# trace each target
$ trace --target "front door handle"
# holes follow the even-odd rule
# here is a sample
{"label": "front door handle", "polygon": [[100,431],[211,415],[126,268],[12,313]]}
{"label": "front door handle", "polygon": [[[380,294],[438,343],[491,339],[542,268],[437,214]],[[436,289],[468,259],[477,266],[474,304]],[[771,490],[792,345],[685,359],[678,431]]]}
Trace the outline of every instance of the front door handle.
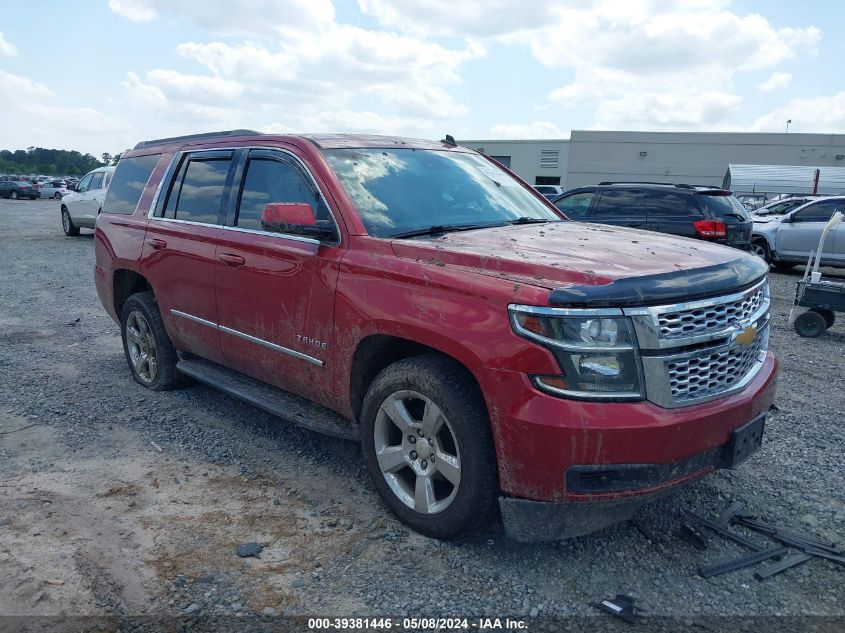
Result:
{"label": "front door handle", "polygon": [[152,238],[148,240],[148,244],[155,250],[160,250],[166,248],[167,244],[166,241],[156,238]]}
{"label": "front door handle", "polygon": [[241,266],[245,264],[245,259],[241,256],[233,254],[227,253],[221,253],[219,256],[220,259],[230,267],[237,267]]}

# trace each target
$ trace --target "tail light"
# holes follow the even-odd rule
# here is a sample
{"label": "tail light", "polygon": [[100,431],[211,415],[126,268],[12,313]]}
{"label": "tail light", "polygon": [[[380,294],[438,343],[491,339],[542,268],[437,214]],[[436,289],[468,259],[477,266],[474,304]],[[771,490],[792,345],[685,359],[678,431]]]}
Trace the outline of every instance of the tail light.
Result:
{"label": "tail light", "polygon": [[710,238],[721,238],[726,237],[726,226],[722,221],[703,220],[694,222],[694,225],[697,232],[701,237]]}

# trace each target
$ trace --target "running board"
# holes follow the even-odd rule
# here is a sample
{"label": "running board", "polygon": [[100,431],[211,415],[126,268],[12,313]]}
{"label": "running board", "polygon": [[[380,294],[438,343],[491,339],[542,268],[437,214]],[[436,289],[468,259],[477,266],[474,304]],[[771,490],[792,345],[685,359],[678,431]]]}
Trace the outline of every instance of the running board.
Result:
{"label": "running board", "polygon": [[348,440],[359,440],[359,430],[355,425],[336,412],[219,365],[194,357],[178,361],[177,369],[184,374],[238,398],[294,424],[316,432]]}

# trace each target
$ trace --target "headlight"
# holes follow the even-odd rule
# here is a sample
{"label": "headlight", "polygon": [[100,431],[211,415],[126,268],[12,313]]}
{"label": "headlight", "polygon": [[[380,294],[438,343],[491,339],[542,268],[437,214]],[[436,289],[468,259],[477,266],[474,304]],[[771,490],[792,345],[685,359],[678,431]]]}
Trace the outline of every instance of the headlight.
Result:
{"label": "headlight", "polygon": [[531,375],[532,382],[541,390],[556,395],[579,399],[634,400],[643,398],[641,365],[630,321],[616,309],[576,310],[519,306],[509,306],[513,330],[519,335],[543,345],[555,355],[561,370],[561,375]]}

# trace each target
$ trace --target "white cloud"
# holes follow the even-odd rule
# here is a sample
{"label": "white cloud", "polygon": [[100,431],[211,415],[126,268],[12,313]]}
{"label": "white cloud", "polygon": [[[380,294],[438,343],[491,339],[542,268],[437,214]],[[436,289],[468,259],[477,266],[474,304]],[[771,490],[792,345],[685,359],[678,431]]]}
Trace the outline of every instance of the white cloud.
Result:
{"label": "white cloud", "polygon": [[153,20],[157,15],[152,3],[147,0],[108,0],[108,6],[113,12],[134,22],[147,22]]}
{"label": "white cloud", "polygon": [[3,139],[4,148],[21,148],[31,146],[72,148],[97,154],[105,148],[112,152],[127,147],[131,140],[127,123],[117,115],[105,113],[94,108],[57,105],[56,95],[52,89],[31,79],[0,70],[0,116],[5,120],[27,122],[23,125],[7,125],[4,130]]}
{"label": "white cloud", "polygon": [[845,133],[845,90],[830,96],[824,96],[793,99],[783,106],[778,108],[767,114],[756,119],[752,125],[750,131],[763,132],[780,132],[784,130],[786,121],[791,119],[790,132],[841,133]]}
{"label": "white cloud", "polygon": [[499,124],[492,127],[491,131],[495,138],[512,139],[555,139],[568,138],[568,134],[563,131],[554,123],[547,121],[534,121],[527,124]]}
{"label": "white cloud", "polygon": [[137,22],[148,21],[160,16],[168,15],[184,19],[211,33],[228,36],[271,37],[303,30],[316,31],[331,27],[334,21],[334,8],[331,0],[178,0],[109,0],[109,7],[117,14]]}
{"label": "white cloud", "polygon": [[481,36],[485,45],[502,44],[527,48],[536,61],[553,72],[563,68],[575,73],[573,80],[550,91],[550,102],[570,108],[592,107],[594,115],[593,127],[679,129],[730,128],[743,100],[734,86],[743,73],[774,68],[795,56],[815,56],[822,32],[813,26],[778,28],[761,15],[736,13],[730,0],[598,0],[588,3],[578,0],[551,2],[508,0],[456,3],[451,0],[431,0],[423,4],[413,0],[357,0],[363,11],[376,17],[381,24],[416,33]]}
{"label": "white cloud", "polygon": [[0,55],[15,56],[19,53],[17,47],[6,39],[4,34],[0,31]]}
{"label": "white cloud", "polygon": [[757,84],[758,89],[765,92],[773,91],[788,86],[793,76],[789,73],[783,72],[775,72],[765,81]]}

